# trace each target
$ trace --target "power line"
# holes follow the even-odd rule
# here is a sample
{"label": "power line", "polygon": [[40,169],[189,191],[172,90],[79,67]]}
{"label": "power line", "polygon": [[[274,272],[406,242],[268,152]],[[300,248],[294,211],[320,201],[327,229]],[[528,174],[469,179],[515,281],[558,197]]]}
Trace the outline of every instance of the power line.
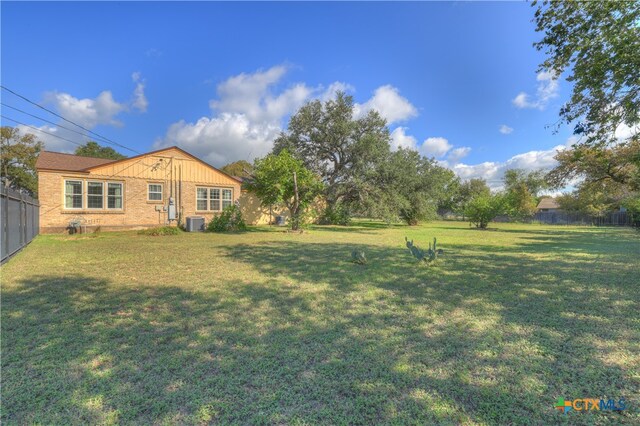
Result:
{"label": "power line", "polygon": [[91,134],[101,138],[106,142],[115,145],[133,152],[137,154],[141,154],[141,152],[135,150],[111,140],[70,120],[43,106],[29,99],[2,85],[0,85],[0,89],[1,88],[18,97],[39,108],[44,110],[65,121],[80,128],[85,131]]}
{"label": "power line", "polygon": [[13,122],[20,125],[27,127],[42,133],[58,138],[79,146],[84,146],[84,145],[66,138],[59,136],[49,132],[44,131],[36,127],[23,123],[11,118],[1,114],[0,113],[0,117]]}
{"label": "power line", "polygon": [[21,113],[32,117],[55,126],[75,133],[88,138],[90,136],[85,133],[80,132],[69,127],[64,126],[46,119],[35,115],[15,107],[4,103],[5,102],[0,102],[0,105],[10,108]]}

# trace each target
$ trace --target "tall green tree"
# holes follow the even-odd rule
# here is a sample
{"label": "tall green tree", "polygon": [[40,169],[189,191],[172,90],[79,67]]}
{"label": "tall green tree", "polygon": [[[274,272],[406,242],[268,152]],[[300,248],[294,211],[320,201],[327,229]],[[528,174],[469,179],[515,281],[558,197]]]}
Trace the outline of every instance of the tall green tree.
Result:
{"label": "tall green tree", "polygon": [[[534,46],[547,55],[539,68],[556,76],[567,73],[567,80],[573,83],[571,97],[560,111],[560,123],[575,124],[575,133],[584,135],[586,144],[601,146],[613,143],[616,139],[616,131],[622,123],[632,129],[640,124],[640,16],[640,1],[534,1],[536,30],[544,35]],[[631,132],[626,140],[638,140],[638,133]]]}
{"label": "tall green tree", "polygon": [[372,186],[366,191],[370,194],[367,211],[373,216],[388,218],[398,217],[409,225],[416,225],[421,221],[434,219],[437,215],[438,207],[446,203],[449,199],[453,188],[457,187],[458,181],[454,173],[450,170],[438,165],[435,160],[424,157],[414,150],[400,148],[396,151],[389,154],[388,160],[381,164],[377,170],[375,178],[369,181]]}
{"label": "tall green tree", "polygon": [[248,162],[244,160],[240,160],[235,162],[230,163],[222,167],[220,170],[228,175],[245,178],[251,178],[253,171],[253,165]]}
{"label": "tall green tree", "polygon": [[593,216],[600,216],[624,206],[629,201],[634,198],[633,194],[627,192],[625,186],[611,181],[604,181],[586,183],[582,182],[573,192],[564,194],[556,197],[556,200],[562,210],[570,212],[575,212],[587,214]]}
{"label": "tall green tree", "polygon": [[305,166],[320,176],[325,185],[325,193],[328,209],[335,209],[339,206],[357,206],[367,201],[368,193],[365,189],[372,172],[388,157],[390,137],[386,122],[376,111],[370,111],[362,118],[354,118],[354,105],[352,97],[340,92],[336,97],[325,102],[315,100],[305,105],[291,117],[286,131],[277,138],[274,144],[274,154],[286,149],[304,162]]}
{"label": "tall green tree", "polygon": [[505,171],[503,180],[505,185],[505,206],[506,212],[510,217],[521,220],[531,216],[535,213],[538,202],[538,196],[540,192],[548,187],[545,173],[541,170],[528,172],[521,169],[510,169]]}
{"label": "tall green tree", "polygon": [[628,143],[614,145],[607,147],[598,147],[583,145],[576,146],[570,149],[560,151],[555,157],[559,165],[549,172],[547,178],[552,187],[560,188],[570,181],[581,180],[588,184],[603,181],[609,181],[628,186],[632,190],[640,190],[640,141],[629,141]]}
{"label": "tall green tree", "polygon": [[473,178],[459,184],[457,191],[453,194],[452,209],[455,213],[464,214],[464,212],[468,203],[474,198],[483,195],[488,196],[490,193],[490,189],[485,180],[480,178]]}
{"label": "tall green tree", "polygon": [[35,195],[37,194],[37,173],[35,169],[35,163],[43,145],[35,135],[29,133],[21,134],[19,129],[8,126],[1,126],[0,172],[1,171],[3,184],[8,187]]}
{"label": "tall green tree", "polygon": [[305,167],[302,161],[294,157],[285,149],[276,154],[271,154],[262,159],[257,160],[252,178],[248,185],[248,189],[256,194],[263,206],[283,205],[290,211],[290,223],[292,230],[298,230],[303,221],[303,216],[310,205],[322,189],[322,182],[312,171]]}
{"label": "tall green tree", "polygon": [[119,153],[112,148],[99,145],[96,141],[89,141],[83,145],[76,148],[75,153],[76,155],[90,157],[110,159],[117,160],[127,158],[126,156]]}
{"label": "tall green tree", "polygon": [[573,182],[576,187],[574,192],[560,198],[559,202],[562,208],[569,211],[577,211],[597,216],[616,209],[622,206],[633,212],[636,217],[640,218],[640,154],[640,141],[631,141],[604,147],[582,145],[557,153],[558,166],[549,173],[547,178],[552,186],[558,188],[563,187],[566,182]]}

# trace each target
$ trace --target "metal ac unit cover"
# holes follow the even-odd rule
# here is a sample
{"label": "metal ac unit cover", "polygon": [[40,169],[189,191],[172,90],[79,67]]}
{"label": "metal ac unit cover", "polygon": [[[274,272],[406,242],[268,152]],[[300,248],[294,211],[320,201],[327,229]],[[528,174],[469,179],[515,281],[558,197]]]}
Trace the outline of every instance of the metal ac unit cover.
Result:
{"label": "metal ac unit cover", "polygon": [[204,217],[198,216],[191,216],[186,218],[186,231],[189,232],[195,232],[204,231],[204,227],[205,221]]}

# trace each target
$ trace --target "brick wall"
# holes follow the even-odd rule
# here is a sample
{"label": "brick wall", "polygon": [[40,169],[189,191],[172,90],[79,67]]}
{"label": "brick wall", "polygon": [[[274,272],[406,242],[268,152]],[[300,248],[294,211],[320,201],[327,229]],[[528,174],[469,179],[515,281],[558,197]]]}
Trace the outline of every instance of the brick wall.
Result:
{"label": "brick wall", "polygon": [[[156,206],[161,208],[167,205],[170,192],[171,182],[127,177],[120,178],[82,173],[39,171],[40,231],[41,233],[64,232],[73,218],[81,218],[90,229],[100,226],[102,230],[133,229],[157,226],[167,224],[167,211],[156,211]],[[124,186],[123,191],[123,210],[96,210],[84,209],[80,210],[64,208],[64,179],[72,179],[85,181],[92,180],[108,182],[122,182]],[[209,186],[233,189],[233,197],[235,202],[240,196],[240,184],[226,185],[190,182],[182,182],[182,198],[181,201],[174,188],[174,197],[183,216],[204,216],[208,222],[216,213],[212,212],[196,212],[196,186]],[[163,202],[147,201],[147,185],[154,182],[163,183]],[[86,208],[86,183],[83,188],[84,205]],[[103,192],[107,190],[105,185]]]}

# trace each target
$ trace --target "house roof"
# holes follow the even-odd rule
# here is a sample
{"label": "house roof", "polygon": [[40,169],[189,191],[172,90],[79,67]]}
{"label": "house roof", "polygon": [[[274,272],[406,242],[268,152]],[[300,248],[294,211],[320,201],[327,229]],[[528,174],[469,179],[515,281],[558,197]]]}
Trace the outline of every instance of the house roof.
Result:
{"label": "house roof", "polygon": [[[111,163],[116,163],[123,162],[142,157],[150,155],[155,155],[165,151],[176,150],[197,161],[205,166],[210,168],[232,179],[242,183],[241,179],[235,176],[230,175],[213,166],[197,157],[182,149],[176,146],[170,146],[172,147],[163,148],[145,153],[130,157],[118,160],[110,160]],[[87,170],[95,168],[100,166],[103,164],[97,164],[94,166],[87,167]]]}
{"label": "house roof", "polygon": [[560,207],[554,198],[547,197],[541,199],[537,207],[539,209],[556,209],[560,208]]}
{"label": "house roof", "polygon": [[229,175],[214,167],[195,156],[176,146],[173,146],[130,157],[118,160],[88,157],[42,150],[36,162],[36,170],[54,170],[80,172],[84,172],[88,173],[93,169],[107,164],[128,161],[141,157],[151,155],[170,150],[177,150],[183,153],[187,156],[216,171],[236,181],[243,183],[241,178]]}
{"label": "house roof", "polygon": [[102,158],[88,157],[56,152],[46,151],[41,151],[36,162],[36,169],[41,170],[50,170],[73,171],[79,172],[84,171],[89,168],[113,162],[116,160]]}

